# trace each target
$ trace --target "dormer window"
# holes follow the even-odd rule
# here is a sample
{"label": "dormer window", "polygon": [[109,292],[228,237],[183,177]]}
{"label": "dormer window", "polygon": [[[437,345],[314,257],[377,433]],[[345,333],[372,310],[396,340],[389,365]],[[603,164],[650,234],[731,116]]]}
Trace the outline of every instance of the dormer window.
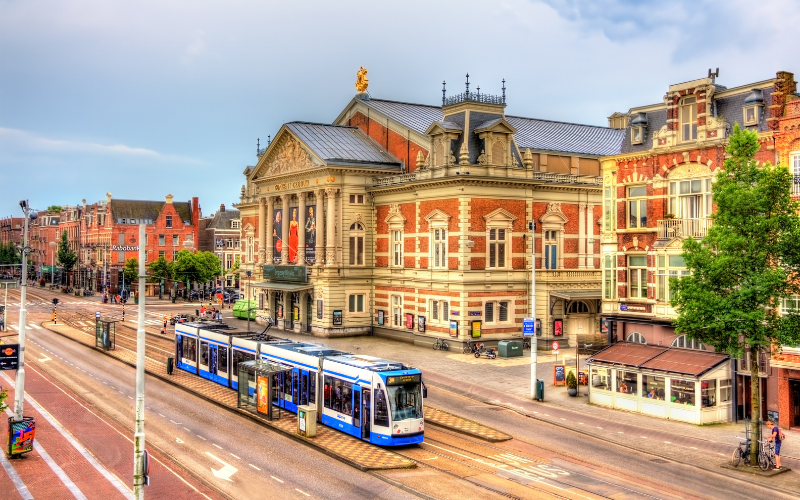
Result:
{"label": "dormer window", "polygon": [[679,110],[680,136],[681,143],[682,142],[697,140],[697,101],[694,95],[685,97],[681,101]]}
{"label": "dormer window", "polygon": [[744,126],[757,126],[760,119],[760,110],[764,103],[763,93],[761,89],[753,89],[749,95],[746,98],[744,102],[743,113],[743,122]]}
{"label": "dormer window", "polygon": [[645,113],[636,113],[632,118],[630,123],[631,127],[631,144],[641,144],[645,141],[647,122],[647,118]]}

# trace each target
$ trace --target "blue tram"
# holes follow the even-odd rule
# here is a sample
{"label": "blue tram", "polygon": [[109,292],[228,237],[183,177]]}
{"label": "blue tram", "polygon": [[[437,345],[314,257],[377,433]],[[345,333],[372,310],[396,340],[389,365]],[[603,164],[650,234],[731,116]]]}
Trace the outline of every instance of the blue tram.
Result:
{"label": "blue tram", "polygon": [[[176,367],[233,389],[238,389],[238,363],[258,359],[283,365],[292,369],[276,376],[275,385],[280,396],[278,406],[294,413],[301,404],[318,408],[318,421],[331,427],[369,442],[384,446],[397,446],[423,442],[424,431],[423,402],[425,391],[420,370],[406,366],[401,363],[364,355],[356,355],[328,348],[318,343],[298,342],[266,335],[259,335],[234,329],[218,322],[176,323]],[[251,395],[256,387],[249,387]]]}

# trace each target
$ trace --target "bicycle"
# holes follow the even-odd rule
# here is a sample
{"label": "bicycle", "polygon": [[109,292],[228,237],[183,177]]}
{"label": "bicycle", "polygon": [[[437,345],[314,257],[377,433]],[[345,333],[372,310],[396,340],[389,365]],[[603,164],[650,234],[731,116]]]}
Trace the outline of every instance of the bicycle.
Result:
{"label": "bicycle", "polygon": [[758,464],[762,471],[766,471],[776,466],[775,461],[775,446],[772,440],[759,441],[760,447],[758,458]]}
{"label": "bicycle", "polygon": [[527,349],[528,350],[532,349],[531,348],[531,341],[530,337],[524,337],[523,340],[523,350]]}
{"label": "bicycle", "polygon": [[466,344],[464,346],[462,351],[464,354],[468,354],[476,352],[478,348],[477,349],[477,344],[471,340],[468,340]]}
{"label": "bicycle", "polygon": [[434,350],[441,350],[448,351],[449,349],[449,345],[443,339],[439,338],[438,337],[433,347]]}
{"label": "bicycle", "polygon": [[743,460],[746,464],[750,461],[751,449],[751,441],[748,437],[747,439],[736,436],[736,437],[740,442],[736,449],[732,452],[731,462],[734,467],[738,467],[738,466]]}

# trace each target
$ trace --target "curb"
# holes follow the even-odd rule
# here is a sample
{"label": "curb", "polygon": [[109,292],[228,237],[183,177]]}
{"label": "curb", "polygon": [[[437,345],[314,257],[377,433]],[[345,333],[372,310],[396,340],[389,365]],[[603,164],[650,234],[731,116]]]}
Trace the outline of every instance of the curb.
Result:
{"label": "curb", "polygon": [[[180,389],[192,395],[237,415],[246,417],[264,427],[281,434],[342,462],[363,472],[386,470],[400,470],[414,468],[416,467],[416,463],[412,461],[411,467],[395,468],[369,467],[360,464],[317,445],[311,440],[295,434],[286,432],[278,427],[270,425],[256,416],[237,408],[232,408],[227,406],[220,402],[207,398],[188,388],[183,386],[164,376],[145,370],[146,374]],[[116,361],[133,368],[137,368],[135,364],[127,362],[115,357],[110,354],[95,347],[79,342],[63,333],[49,329],[43,322],[41,326],[48,331],[55,333],[67,339],[82,345],[103,354]]]}

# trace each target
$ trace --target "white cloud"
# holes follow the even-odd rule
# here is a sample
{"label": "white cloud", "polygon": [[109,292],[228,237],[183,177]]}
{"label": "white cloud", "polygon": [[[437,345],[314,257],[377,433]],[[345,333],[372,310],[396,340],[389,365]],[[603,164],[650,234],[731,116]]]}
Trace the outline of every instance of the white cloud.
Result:
{"label": "white cloud", "polygon": [[6,147],[17,150],[24,149],[41,152],[60,152],[119,155],[130,156],[141,156],[153,158],[158,158],[162,156],[157,152],[149,149],[133,147],[122,144],[107,145],[88,142],[46,138],[24,130],[0,127],[0,142],[4,143]]}

